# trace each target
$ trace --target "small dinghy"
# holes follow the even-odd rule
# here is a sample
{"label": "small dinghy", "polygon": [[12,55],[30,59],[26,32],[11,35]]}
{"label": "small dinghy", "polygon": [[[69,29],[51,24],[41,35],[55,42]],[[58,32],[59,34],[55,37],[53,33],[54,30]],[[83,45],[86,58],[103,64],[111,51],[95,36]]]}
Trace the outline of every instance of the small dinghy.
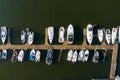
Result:
{"label": "small dinghy", "polygon": [[53,50],[51,49],[49,50],[48,50],[46,58],[46,63],[47,65],[51,65],[52,64],[53,56]]}
{"label": "small dinghy", "polygon": [[78,57],[78,61],[83,61],[84,55],[84,50],[81,50],[79,53]]}
{"label": "small dinghy", "polygon": [[98,38],[101,44],[102,40],[103,42],[104,37],[104,33],[102,28],[99,28],[98,31]]}
{"label": "small dinghy", "polygon": [[35,61],[35,50],[33,48],[30,52],[29,60],[34,61]]}
{"label": "small dinghy", "polygon": [[108,45],[110,45],[111,39],[111,33],[110,29],[106,29],[105,36],[106,41]]}
{"label": "small dinghy", "polygon": [[88,24],[87,27],[87,40],[90,45],[92,44],[93,38],[93,26],[90,24]]}
{"label": "small dinghy", "polygon": [[65,30],[63,26],[61,26],[59,30],[59,36],[58,41],[59,43],[63,43],[64,42],[64,38]]}
{"label": "small dinghy", "polygon": [[98,63],[99,61],[99,52],[97,50],[94,54],[92,61],[95,63]]}
{"label": "small dinghy", "polygon": [[7,50],[5,48],[3,51],[2,49],[2,54],[1,58],[2,60],[6,60],[7,56]]}
{"label": "small dinghy", "polygon": [[17,51],[13,51],[13,54],[11,60],[13,63],[16,62],[17,62],[18,56],[18,52]]}
{"label": "small dinghy", "polygon": [[67,57],[67,61],[71,61],[72,59],[73,54],[73,50],[69,50],[68,53]]}
{"label": "small dinghy", "polygon": [[48,27],[48,38],[51,45],[54,37],[54,28],[52,27]]}
{"label": "small dinghy", "polygon": [[77,62],[77,58],[78,54],[77,51],[74,51],[72,58],[73,65],[75,62]]}
{"label": "small dinghy", "polygon": [[74,29],[72,24],[70,24],[67,29],[67,43],[69,44],[73,44],[74,40]]}
{"label": "small dinghy", "polygon": [[23,61],[24,57],[24,52],[25,51],[21,50],[18,55],[18,61],[21,62]]}
{"label": "small dinghy", "polygon": [[85,50],[83,62],[87,62],[89,57],[89,50]]}
{"label": "small dinghy", "polygon": [[1,28],[1,38],[3,45],[5,43],[7,35],[7,30],[6,26],[2,27]]}
{"label": "small dinghy", "polygon": [[35,62],[40,62],[41,54],[41,53],[38,49],[36,52],[35,58]]}
{"label": "small dinghy", "polygon": [[26,42],[26,34],[25,30],[22,30],[21,33],[21,42],[24,43]]}
{"label": "small dinghy", "polygon": [[34,32],[30,31],[28,35],[28,43],[31,44],[33,43],[34,37]]}
{"label": "small dinghy", "polygon": [[113,45],[116,41],[117,37],[117,28],[112,28],[112,43]]}

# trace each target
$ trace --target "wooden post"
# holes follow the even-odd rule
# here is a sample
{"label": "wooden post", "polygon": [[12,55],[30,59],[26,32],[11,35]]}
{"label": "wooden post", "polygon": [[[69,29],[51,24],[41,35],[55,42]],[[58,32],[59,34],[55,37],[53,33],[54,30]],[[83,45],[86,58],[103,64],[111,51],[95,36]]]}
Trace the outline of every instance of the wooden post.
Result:
{"label": "wooden post", "polygon": [[59,63],[61,58],[62,52],[64,50],[60,49],[60,53],[59,56],[58,61]]}
{"label": "wooden post", "polygon": [[8,34],[7,38],[8,36],[7,43],[9,45],[11,45],[10,40],[10,28],[8,28]]}
{"label": "wooden post", "polygon": [[48,28],[45,28],[45,45],[48,45]]}
{"label": "wooden post", "polygon": [[86,28],[84,28],[83,31],[83,45],[87,45],[86,42]]}
{"label": "wooden post", "polygon": [[118,48],[118,44],[114,44],[113,52],[112,55],[111,64],[110,71],[110,75],[109,76],[110,80],[114,80],[115,76],[116,68],[117,62],[117,58]]}

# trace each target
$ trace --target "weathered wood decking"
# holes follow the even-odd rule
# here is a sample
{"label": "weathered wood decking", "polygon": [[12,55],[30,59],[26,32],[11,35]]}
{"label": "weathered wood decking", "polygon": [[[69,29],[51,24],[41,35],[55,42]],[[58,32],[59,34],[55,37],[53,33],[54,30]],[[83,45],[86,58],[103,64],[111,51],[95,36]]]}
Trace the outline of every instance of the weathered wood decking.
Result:
{"label": "weathered wood decking", "polygon": [[51,49],[56,49],[60,50],[60,55],[58,61],[60,61],[61,53],[62,55],[62,50],[71,50],[69,49],[78,50],[82,49],[97,50],[102,50],[109,49],[113,50],[111,62],[110,73],[109,78],[112,80],[114,80],[116,69],[116,64],[118,49],[118,44],[110,45],[106,45],[104,41],[101,45],[87,45],[86,42],[86,31],[84,28],[83,33],[84,35],[83,40],[84,40],[82,45],[68,45],[66,41],[62,44],[60,45],[50,45],[48,42],[48,38],[47,27],[45,30],[45,44],[37,45],[27,45],[29,44],[23,45],[11,45],[9,40],[8,42],[10,43],[6,45],[0,45],[0,49],[26,49],[24,50],[29,49],[38,49],[42,50]]}

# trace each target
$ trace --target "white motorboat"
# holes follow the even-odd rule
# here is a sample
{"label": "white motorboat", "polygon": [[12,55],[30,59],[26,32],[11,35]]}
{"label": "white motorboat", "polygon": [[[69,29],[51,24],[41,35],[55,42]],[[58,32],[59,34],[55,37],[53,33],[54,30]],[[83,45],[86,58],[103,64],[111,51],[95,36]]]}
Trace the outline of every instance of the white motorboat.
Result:
{"label": "white motorboat", "polygon": [[48,37],[50,44],[52,43],[54,36],[54,27],[48,27]]}
{"label": "white motorboat", "polygon": [[92,61],[95,63],[98,63],[99,61],[99,52],[97,50],[94,54]]}
{"label": "white motorboat", "polygon": [[35,61],[35,50],[33,48],[30,52],[29,60],[34,61]]}
{"label": "white motorboat", "polygon": [[24,57],[24,51],[22,50],[21,49],[18,55],[18,61],[21,62],[23,61]]}
{"label": "white motorboat", "polygon": [[73,50],[69,50],[68,53],[67,57],[67,61],[71,61],[72,59],[73,54]]}
{"label": "white motorboat", "polygon": [[74,40],[74,29],[72,24],[70,24],[67,29],[67,43],[69,44],[73,44]]}
{"label": "white motorboat", "polygon": [[112,43],[113,45],[116,41],[117,37],[117,28],[114,28],[113,26],[112,31]]}
{"label": "white motorboat", "polygon": [[5,43],[7,35],[7,30],[6,26],[2,27],[1,28],[1,38],[3,45]]}
{"label": "white motorboat", "polygon": [[6,49],[2,50],[2,52],[1,59],[6,60],[7,56],[7,50]]}
{"label": "white motorboat", "polygon": [[120,80],[120,76],[118,74],[115,78],[115,80]]}
{"label": "white motorboat", "polygon": [[87,31],[86,29],[87,33],[87,40],[90,45],[92,44],[93,38],[93,26],[90,24],[87,25]]}
{"label": "white motorboat", "polygon": [[59,43],[63,43],[64,42],[64,38],[65,30],[63,26],[61,26],[59,30],[59,36],[58,41]]}
{"label": "white motorboat", "polygon": [[105,36],[106,41],[108,45],[110,45],[111,39],[111,33],[110,29],[106,29]]}
{"label": "white motorboat", "polygon": [[83,61],[84,57],[84,50],[81,50],[79,53],[78,57],[78,61]]}
{"label": "white motorboat", "polygon": [[89,57],[89,50],[85,50],[84,55],[84,57],[83,62],[87,62]]}
{"label": "white motorboat", "polygon": [[26,42],[26,34],[25,30],[22,30],[21,33],[21,42],[24,43]]}
{"label": "white motorboat", "polygon": [[33,43],[34,39],[34,32],[30,31],[28,35],[28,43],[31,44]]}
{"label": "white motorboat", "polygon": [[118,38],[120,44],[120,26],[118,26]]}
{"label": "white motorboat", "polygon": [[103,42],[104,36],[104,32],[102,28],[99,28],[98,31],[98,38],[101,44],[102,40]]}
{"label": "white motorboat", "polygon": [[35,62],[40,62],[41,54],[41,53],[38,49],[36,52],[35,58]]}
{"label": "white motorboat", "polygon": [[72,58],[73,65],[75,62],[77,62],[77,58],[78,54],[77,51],[74,51]]}
{"label": "white motorboat", "polygon": [[53,58],[53,50],[51,49],[49,50],[48,50],[46,58],[46,64],[48,65],[52,64]]}

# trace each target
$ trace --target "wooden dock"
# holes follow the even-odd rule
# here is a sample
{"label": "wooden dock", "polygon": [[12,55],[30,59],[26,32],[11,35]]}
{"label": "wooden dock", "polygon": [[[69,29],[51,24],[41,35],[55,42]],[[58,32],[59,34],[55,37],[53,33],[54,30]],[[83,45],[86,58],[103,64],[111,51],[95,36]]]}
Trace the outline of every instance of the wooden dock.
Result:
{"label": "wooden dock", "polygon": [[62,50],[71,50],[69,49],[78,50],[84,49],[93,50],[104,50],[109,49],[113,50],[112,57],[111,61],[110,74],[109,76],[110,80],[114,80],[115,76],[116,68],[116,64],[117,60],[116,62],[117,58],[118,48],[118,44],[110,45],[106,45],[104,41],[101,45],[87,45],[86,40],[86,31],[84,28],[83,32],[84,36],[83,39],[84,41],[82,45],[68,45],[66,41],[62,44],[60,45],[50,45],[48,42],[48,36],[47,27],[45,30],[45,43],[40,45],[14,45],[10,44],[10,41],[9,44],[4,45],[0,45],[0,49],[26,49],[24,50],[29,49],[40,49],[40,50],[55,49],[60,50],[60,55],[58,61],[60,61],[61,53],[62,55]]}

